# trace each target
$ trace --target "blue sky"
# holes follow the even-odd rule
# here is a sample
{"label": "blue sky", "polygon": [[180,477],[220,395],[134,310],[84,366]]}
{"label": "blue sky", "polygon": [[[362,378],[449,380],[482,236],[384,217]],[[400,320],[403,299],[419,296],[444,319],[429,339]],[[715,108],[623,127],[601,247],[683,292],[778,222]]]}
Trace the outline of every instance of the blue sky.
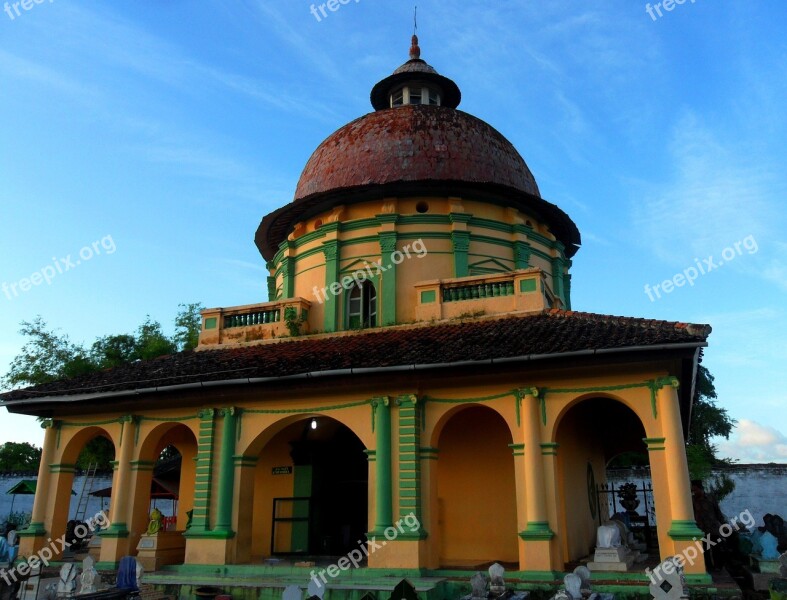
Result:
{"label": "blue sky", "polygon": [[[371,110],[368,98],[371,87],[407,59],[414,3],[352,0],[317,20],[306,0],[236,1],[137,0],[127,3],[49,0],[0,14],[0,166],[0,283],[17,284],[16,293],[0,293],[0,373],[24,343],[17,333],[19,322],[39,315],[77,342],[134,330],[148,314],[170,327],[179,302],[200,301],[207,306],[229,306],[266,300],[264,264],[252,241],[260,217],[291,200],[302,167],[319,142],[345,123]],[[580,227],[584,243],[573,264],[572,298],[576,310],[712,324],[714,330],[703,362],[715,376],[721,403],[740,424],[730,441],[721,443],[722,454],[746,461],[787,462],[785,303],[787,272],[784,207],[787,146],[787,15],[782,0],[751,2],[692,0],[650,17],[643,2],[624,0],[590,3],[420,0],[418,10],[422,57],[459,85],[464,95],[460,108],[489,122],[513,142],[533,171],[544,197],[565,209]],[[34,420],[1,413],[0,441],[40,441],[43,435]],[[649,297],[646,291],[710,258],[716,267],[686,285]],[[38,271],[51,279],[22,292],[18,282]]]}

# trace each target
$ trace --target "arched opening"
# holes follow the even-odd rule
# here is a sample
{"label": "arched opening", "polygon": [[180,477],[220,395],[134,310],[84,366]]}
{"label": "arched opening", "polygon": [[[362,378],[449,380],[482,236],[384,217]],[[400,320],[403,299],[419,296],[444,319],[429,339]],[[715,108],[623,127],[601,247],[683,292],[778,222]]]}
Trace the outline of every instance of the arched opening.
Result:
{"label": "arched opening", "polygon": [[623,403],[611,398],[597,397],[583,400],[569,408],[559,423],[555,440],[557,444],[558,497],[561,502],[560,513],[564,562],[569,564],[594,553],[597,527],[617,513],[632,529],[641,541],[649,540],[655,542],[655,536],[650,535],[649,516],[645,510],[653,511],[652,493],[644,503],[640,500],[638,509],[627,511],[620,504],[621,497],[615,498],[605,490],[609,489],[607,467],[617,457],[628,457],[627,460],[635,460],[642,467],[648,464],[648,457],[644,450],[645,429],[638,415]]}
{"label": "arched opening", "polygon": [[71,545],[69,552],[83,550],[90,542],[91,535],[80,535],[77,525],[90,520],[107,508],[106,504],[97,491],[112,484],[113,464],[116,454],[115,445],[109,433],[101,427],[87,427],[77,432],[66,444],[59,464],[53,466],[56,477],[55,489],[50,491],[56,498],[51,515],[51,532],[53,539],[64,534]]}
{"label": "arched opening", "polygon": [[[269,440],[259,452],[256,463],[242,486],[246,488],[253,487],[253,501],[240,509],[242,513],[252,507],[250,535],[239,535],[239,557],[254,563],[270,557],[292,556],[313,557],[339,557],[358,547],[367,530],[368,490],[368,463],[364,444],[347,426],[329,417],[315,416],[300,419],[286,426]],[[240,519],[249,519],[241,513]]]}
{"label": "arched opening", "polygon": [[[160,527],[154,527],[156,536],[167,538],[166,546],[160,539],[157,543],[139,544],[141,557],[149,546],[152,550],[143,562],[148,570],[154,570],[161,565],[182,563],[185,551],[185,539],[182,535],[189,525],[189,512],[193,509],[196,472],[197,439],[193,431],[183,423],[163,423],[151,431],[141,443],[138,459],[135,463],[130,531],[132,536],[130,547],[136,549],[141,535],[148,531],[154,509],[161,515]],[[160,556],[159,547],[166,547],[166,556]]]}
{"label": "arched opening", "polygon": [[440,525],[440,565],[445,568],[478,568],[497,561],[510,568],[516,568],[518,556],[515,474],[511,432],[505,420],[494,410],[481,406],[472,406],[458,410],[450,416],[439,435],[437,471],[438,521]]}
{"label": "arched opening", "polygon": [[348,329],[356,329],[374,327],[377,325],[377,296],[374,284],[369,280],[356,283],[350,290],[348,296]]}

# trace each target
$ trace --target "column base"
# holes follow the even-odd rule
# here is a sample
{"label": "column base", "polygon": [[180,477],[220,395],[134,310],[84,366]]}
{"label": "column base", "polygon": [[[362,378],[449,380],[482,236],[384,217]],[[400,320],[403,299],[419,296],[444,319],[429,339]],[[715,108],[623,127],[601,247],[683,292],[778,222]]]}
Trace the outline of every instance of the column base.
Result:
{"label": "column base", "polygon": [[234,563],[234,555],[235,545],[233,540],[234,532],[224,532],[216,531],[199,533],[188,531],[183,535],[186,539],[185,552],[185,564],[212,565],[225,565]]}

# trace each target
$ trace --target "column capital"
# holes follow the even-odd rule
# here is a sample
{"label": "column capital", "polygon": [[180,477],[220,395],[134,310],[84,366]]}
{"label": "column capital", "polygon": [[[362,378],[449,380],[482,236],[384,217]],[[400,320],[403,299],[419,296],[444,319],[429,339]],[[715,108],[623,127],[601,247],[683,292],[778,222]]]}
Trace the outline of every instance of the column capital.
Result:
{"label": "column capital", "polygon": [[218,410],[218,414],[223,417],[236,416],[241,413],[239,408],[233,407],[225,407]]}
{"label": "column capital", "polygon": [[372,398],[371,403],[372,407],[376,408],[379,406],[386,406],[386,407],[390,405],[390,398],[387,396],[378,397]]}
{"label": "column capital", "polygon": [[418,396],[415,394],[405,394],[397,397],[395,401],[396,406],[401,406],[405,404],[410,403],[414,405],[418,405]]}
{"label": "column capital", "polygon": [[197,413],[200,420],[213,420],[216,414],[216,409],[212,408],[206,408],[202,409]]}

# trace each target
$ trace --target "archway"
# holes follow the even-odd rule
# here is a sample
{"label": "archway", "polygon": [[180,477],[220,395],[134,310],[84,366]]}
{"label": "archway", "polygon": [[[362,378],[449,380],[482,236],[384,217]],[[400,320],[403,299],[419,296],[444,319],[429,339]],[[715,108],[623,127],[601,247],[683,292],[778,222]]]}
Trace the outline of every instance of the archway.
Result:
{"label": "archway", "polygon": [[[186,530],[189,518],[188,513],[193,507],[198,443],[194,433],[187,425],[173,422],[160,424],[147,434],[141,444],[133,475],[131,521],[129,525],[131,548],[136,548],[139,538],[148,528],[150,514],[153,507],[157,508],[164,517],[163,530],[165,534],[182,533]],[[185,539],[178,543],[172,543],[172,548],[185,549]],[[158,561],[157,565],[171,563]]]}
{"label": "archway", "polygon": [[253,487],[252,500],[239,507],[242,513],[251,509],[251,535],[239,536],[238,559],[256,561],[273,556],[340,556],[358,547],[358,540],[363,540],[367,529],[368,493],[368,463],[364,444],[347,426],[329,417],[316,416],[298,419],[286,425],[267,442],[258,453],[256,466],[243,481],[243,488]]}
{"label": "archway", "polygon": [[516,569],[518,550],[515,474],[511,432],[505,420],[494,410],[481,406],[461,407],[450,414],[439,434],[437,472],[438,517],[440,546],[439,561],[444,568],[478,568],[496,561]]}
{"label": "archway", "polygon": [[[566,564],[590,555],[595,547],[596,534],[599,524],[611,517],[612,513],[604,497],[599,498],[598,488],[607,481],[607,464],[615,457],[629,452],[642,457],[647,463],[647,454],[643,454],[646,432],[641,420],[633,410],[618,400],[606,397],[595,397],[582,400],[568,409],[558,424],[555,440],[558,445],[557,458],[557,473],[559,508],[562,536],[563,559]],[[647,515],[642,526],[647,527]]]}
{"label": "archway", "polygon": [[54,465],[55,487],[50,493],[54,492],[56,498],[51,515],[51,533],[53,539],[65,533],[67,539],[74,549],[81,549],[87,542],[87,536],[81,537],[74,527],[79,523],[92,519],[103,509],[101,498],[90,494],[112,480],[112,465],[116,455],[115,444],[110,434],[102,427],[85,427],[72,436],[65,445],[59,464]]}

